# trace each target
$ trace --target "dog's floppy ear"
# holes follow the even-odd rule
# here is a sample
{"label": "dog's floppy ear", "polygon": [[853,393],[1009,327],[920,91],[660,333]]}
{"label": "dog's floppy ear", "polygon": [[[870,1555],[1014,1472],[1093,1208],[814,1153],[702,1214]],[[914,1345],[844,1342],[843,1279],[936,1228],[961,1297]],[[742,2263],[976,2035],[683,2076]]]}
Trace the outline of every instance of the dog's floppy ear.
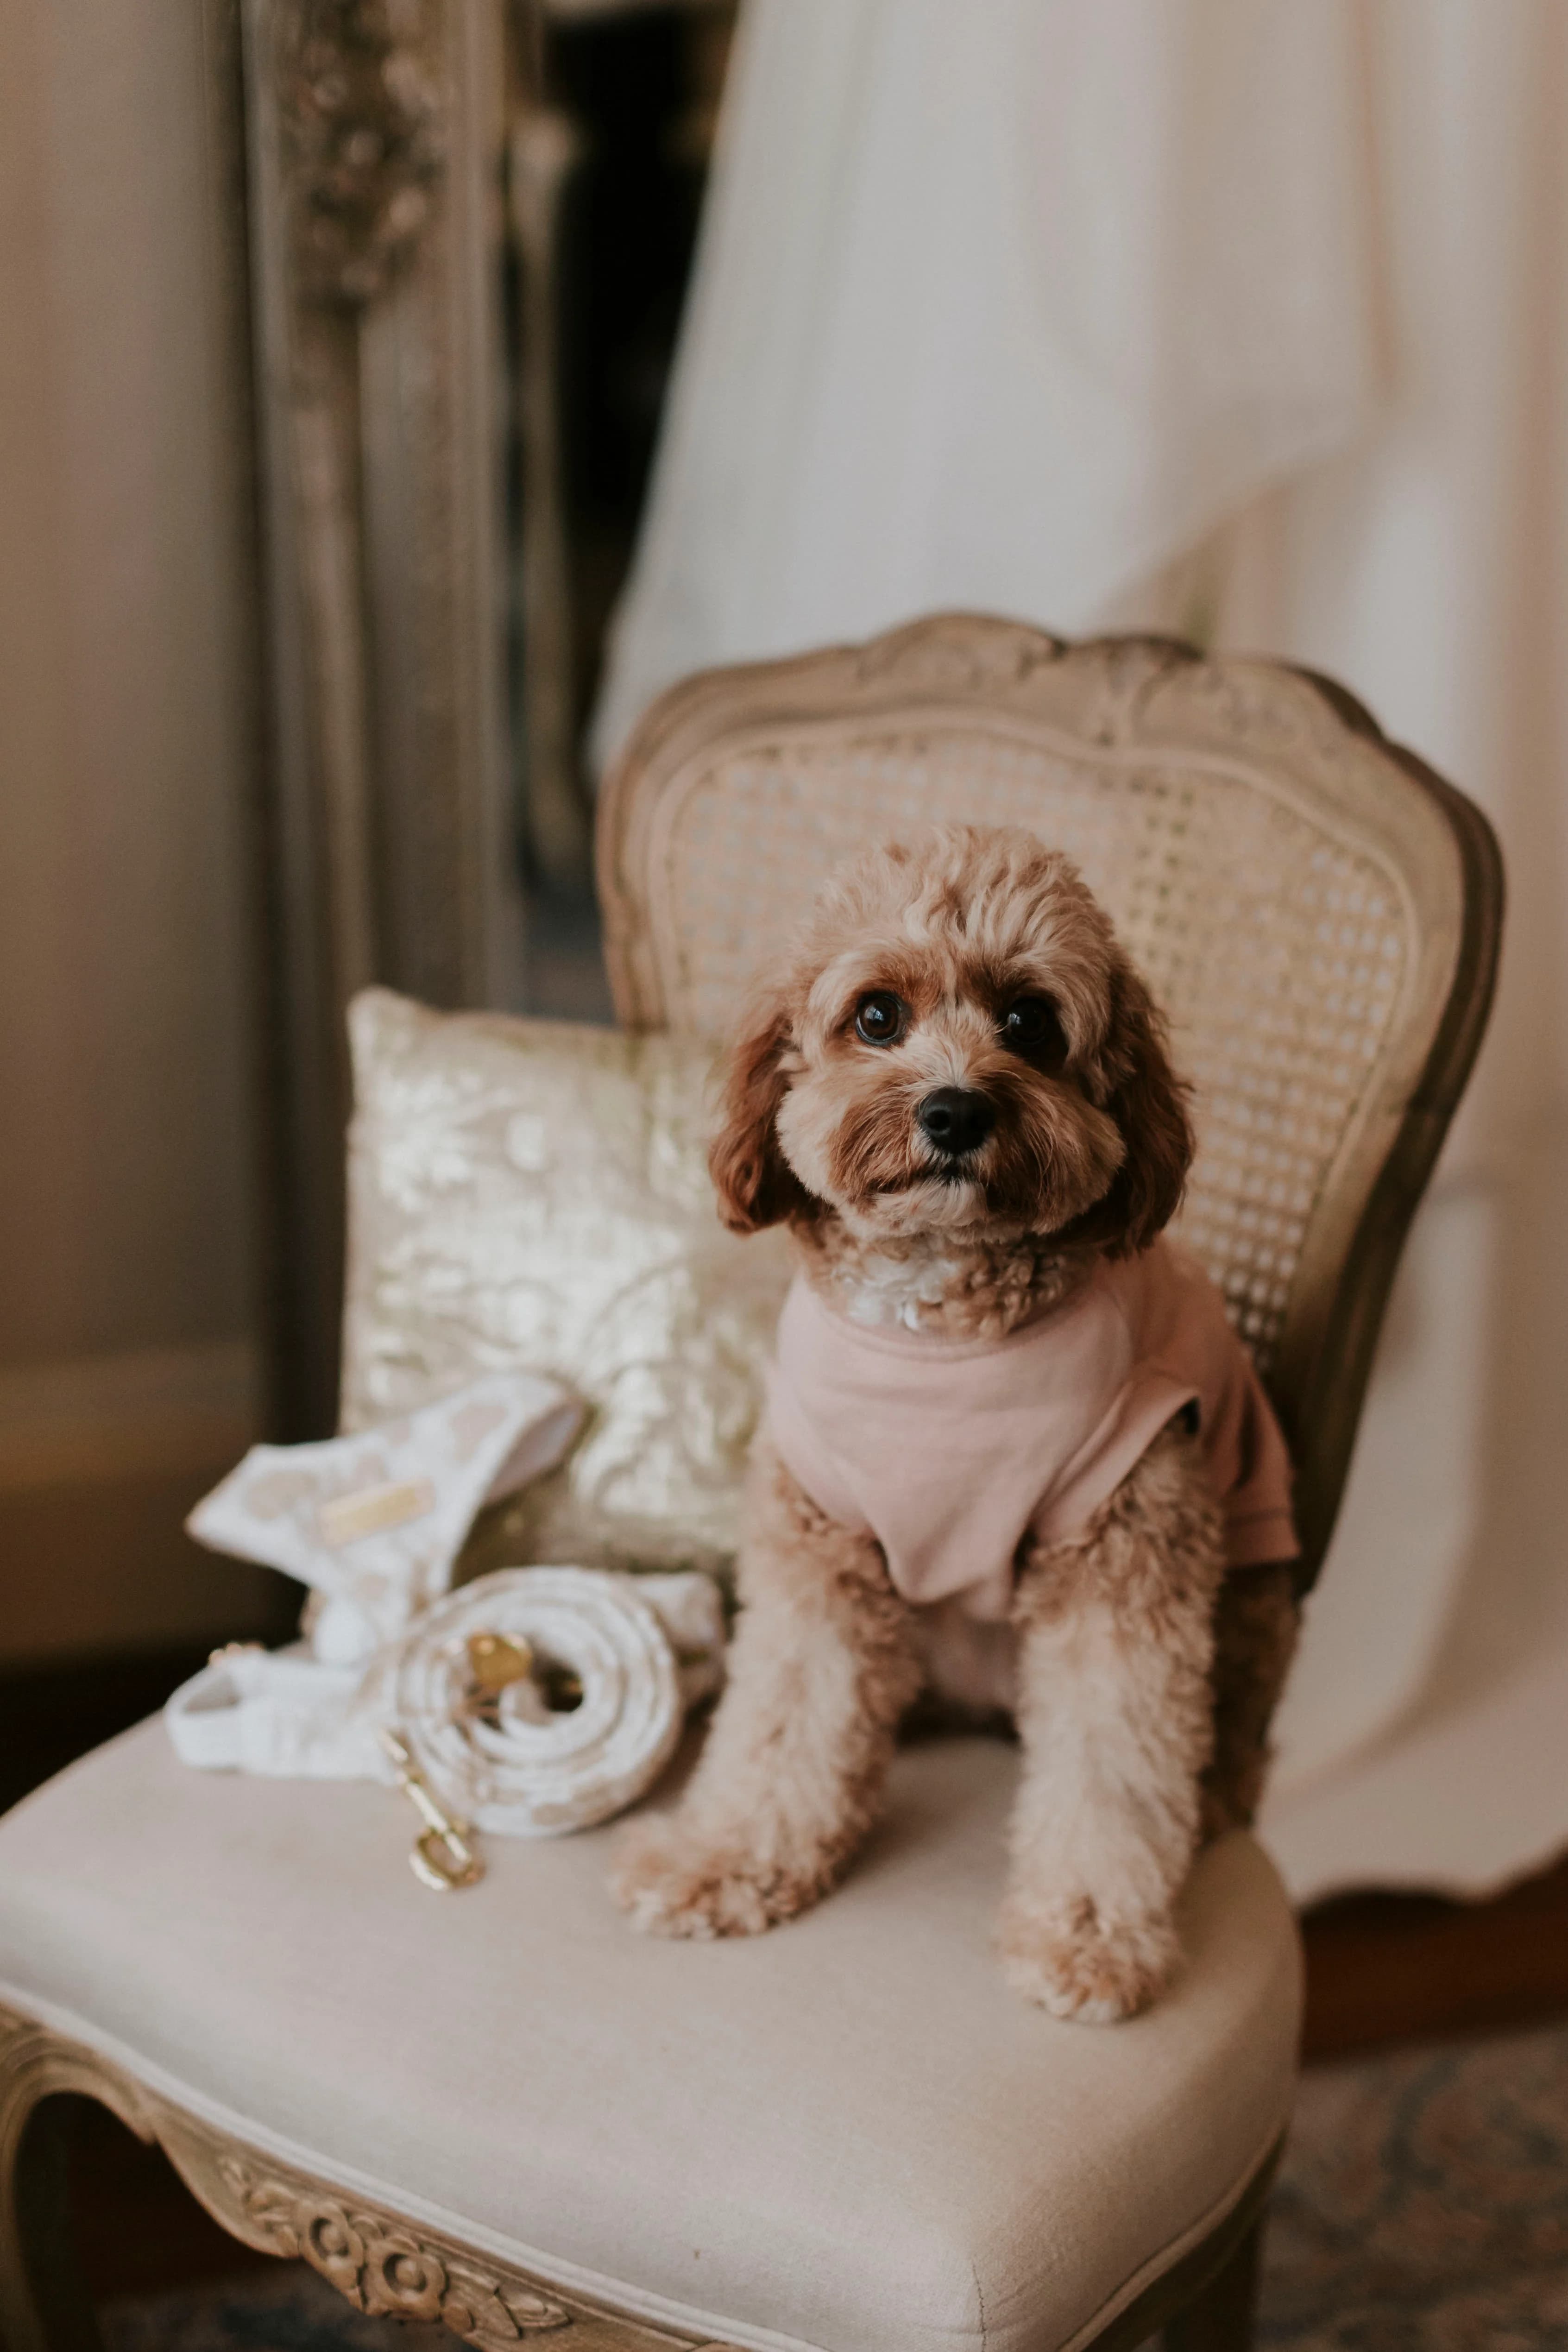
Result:
{"label": "dog's floppy ear", "polygon": [[786,1008],[775,996],[758,1000],[744,1021],[729,1050],[721,1098],[719,1123],[709,1150],[709,1167],[724,1223],[740,1235],[754,1233],[809,1206],[809,1196],[782,1155],[775,1122],[788,1087],[781,1059],[789,1043],[790,1026]]}
{"label": "dog's floppy ear", "polygon": [[1103,1108],[1113,1118],[1125,1145],[1125,1158],[1107,1194],[1072,1225],[1071,1238],[1096,1243],[1113,1255],[1130,1255],[1150,1245],[1178,1209],[1196,1146],[1186,1106],[1187,1087],[1175,1076],[1168,1057],[1166,1024],[1142,979],[1119,955],[1111,974],[1111,1015],[1105,1045],[1099,1057]]}

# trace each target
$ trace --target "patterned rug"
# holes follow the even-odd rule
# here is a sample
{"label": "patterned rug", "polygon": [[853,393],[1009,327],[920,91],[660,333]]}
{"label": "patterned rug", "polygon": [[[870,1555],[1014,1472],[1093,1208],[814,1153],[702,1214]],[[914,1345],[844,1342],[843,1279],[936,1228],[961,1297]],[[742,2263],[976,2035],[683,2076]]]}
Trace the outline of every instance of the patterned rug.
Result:
{"label": "patterned rug", "polygon": [[1298,2352],[1568,2352],[1568,2029],[1315,2071],[1305,2080],[1270,2216],[1260,2346]]}
{"label": "patterned rug", "polygon": [[[1568,2029],[1435,2052],[1421,2052],[1315,2072],[1306,2079],[1271,2210],[1258,2352],[1568,2352]],[[360,2317],[307,2267],[294,2263],[222,2289],[112,2306],[103,2315],[107,2352],[437,2352],[455,2341],[443,2328]]]}

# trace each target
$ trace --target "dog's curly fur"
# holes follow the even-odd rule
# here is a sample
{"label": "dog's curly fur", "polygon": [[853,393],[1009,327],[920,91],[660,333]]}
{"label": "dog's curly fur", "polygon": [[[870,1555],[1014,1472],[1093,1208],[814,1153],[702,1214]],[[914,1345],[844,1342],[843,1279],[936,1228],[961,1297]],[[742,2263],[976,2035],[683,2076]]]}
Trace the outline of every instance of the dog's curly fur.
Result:
{"label": "dog's curly fur", "polygon": [[[732,1052],[711,1166],[726,1223],[741,1234],[787,1220],[810,1278],[853,1318],[970,1337],[1004,1335],[1072,1292],[1100,1254],[1124,1255],[1152,1243],[1176,1209],[1194,1147],[1182,1087],[1171,1072],[1161,1016],[1072,865],[1025,832],[944,826],[911,843],[861,853],[829,880],[783,971],[752,1006]],[[1023,1766],[998,1940],[1009,1981],[1059,2015],[1109,2021],[1144,2007],[1167,1979],[1176,1955],[1172,1909],[1199,1837],[1250,1819],[1264,1772],[1268,1720],[1294,1643],[1295,1610],[1288,1566],[1225,1573],[1221,1523],[1195,1439],[1173,1423],[1080,1534],[1049,1548],[1025,1538],[1013,1610]],[[679,1810],[635,1824],[620,1853],[613,1889],[640,1927],[701,1937],[758,1931],[811,1905],[834,1884],[874,1817],[898,1725],[930,1674],[929,1644],[892,1585],[878,1545],[827,1519],[786,1471],[763,1433],[754,1453],[739,1570],[742,1610],[726,1696]],[[995,1124],[958,1162],[932,1147],[915,1114],[935,1089],[957,1087],[987,1097]],[[856,1020],[873,995],[897,1007],[892,1041],[869,1042]]]}

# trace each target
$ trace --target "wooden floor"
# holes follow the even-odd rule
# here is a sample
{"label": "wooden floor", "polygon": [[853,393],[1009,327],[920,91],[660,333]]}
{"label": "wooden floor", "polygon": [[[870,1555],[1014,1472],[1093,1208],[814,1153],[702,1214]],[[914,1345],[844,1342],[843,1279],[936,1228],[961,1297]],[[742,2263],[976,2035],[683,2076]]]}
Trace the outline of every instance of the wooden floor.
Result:
{"label": "wooden floor", "polygon": [[[1568,1859],[1487,1905],[1464,1906],[1426,1897],[1364,1895],[1319,1906],[1303,1922],[1308,1973],[1303,2057],[1312,2066],[1408,2043],[1505,2032],[1568,2017]],[[142,2147],[101,2109],[83,2104],[76,2138],[77,2212],[84,2267],[98,2296],[153,2291],[225,2274],[269,2258],[249,2254],[203,2215],[158,2152]],[[26,1696],[0,1687],[0,1806],[67,1759],[48,1745],[62,1717],[49,1692]],[[95,1742],[153,1706],[192,1664],[173,1657],[142,1662],[120,1688],[104,1688],[84,1725],[80,1677],[75,1683],[77,1738]]]}
{"label": "wooden floor", "polygon": [[1425,1896],[1372,1895],[1351,1897],[1320,1906],[1303,1920],[1308,1970],[1304,2054],[1307,2063],[1321,2063],[1401,2044],[1489,2034],[1568,2018],[1568,1857],[1489,1903],[1464,1905]]}

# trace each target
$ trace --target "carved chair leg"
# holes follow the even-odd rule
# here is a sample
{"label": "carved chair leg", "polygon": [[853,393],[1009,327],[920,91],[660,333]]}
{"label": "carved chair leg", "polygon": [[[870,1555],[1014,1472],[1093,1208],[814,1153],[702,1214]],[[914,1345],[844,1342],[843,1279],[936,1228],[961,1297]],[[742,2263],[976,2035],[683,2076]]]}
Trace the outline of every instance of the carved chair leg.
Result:
{"label": "carved chair leg", "polygon": [[1260,2276],[1264,2221],[1260,2217],[1236,2248],[1221,2270],[1186,2309],[1166,2325],[1163,2336],[1164,2352],[1250,2352]]}
{"label": "carved chair leg", "polygon": [[28,2084],[0,2082],[0,2352],[101,2352],[101,2338],[73,2244],[68,2190],[68,2137],[72,2102],[54,2096],[34,2105]]}

